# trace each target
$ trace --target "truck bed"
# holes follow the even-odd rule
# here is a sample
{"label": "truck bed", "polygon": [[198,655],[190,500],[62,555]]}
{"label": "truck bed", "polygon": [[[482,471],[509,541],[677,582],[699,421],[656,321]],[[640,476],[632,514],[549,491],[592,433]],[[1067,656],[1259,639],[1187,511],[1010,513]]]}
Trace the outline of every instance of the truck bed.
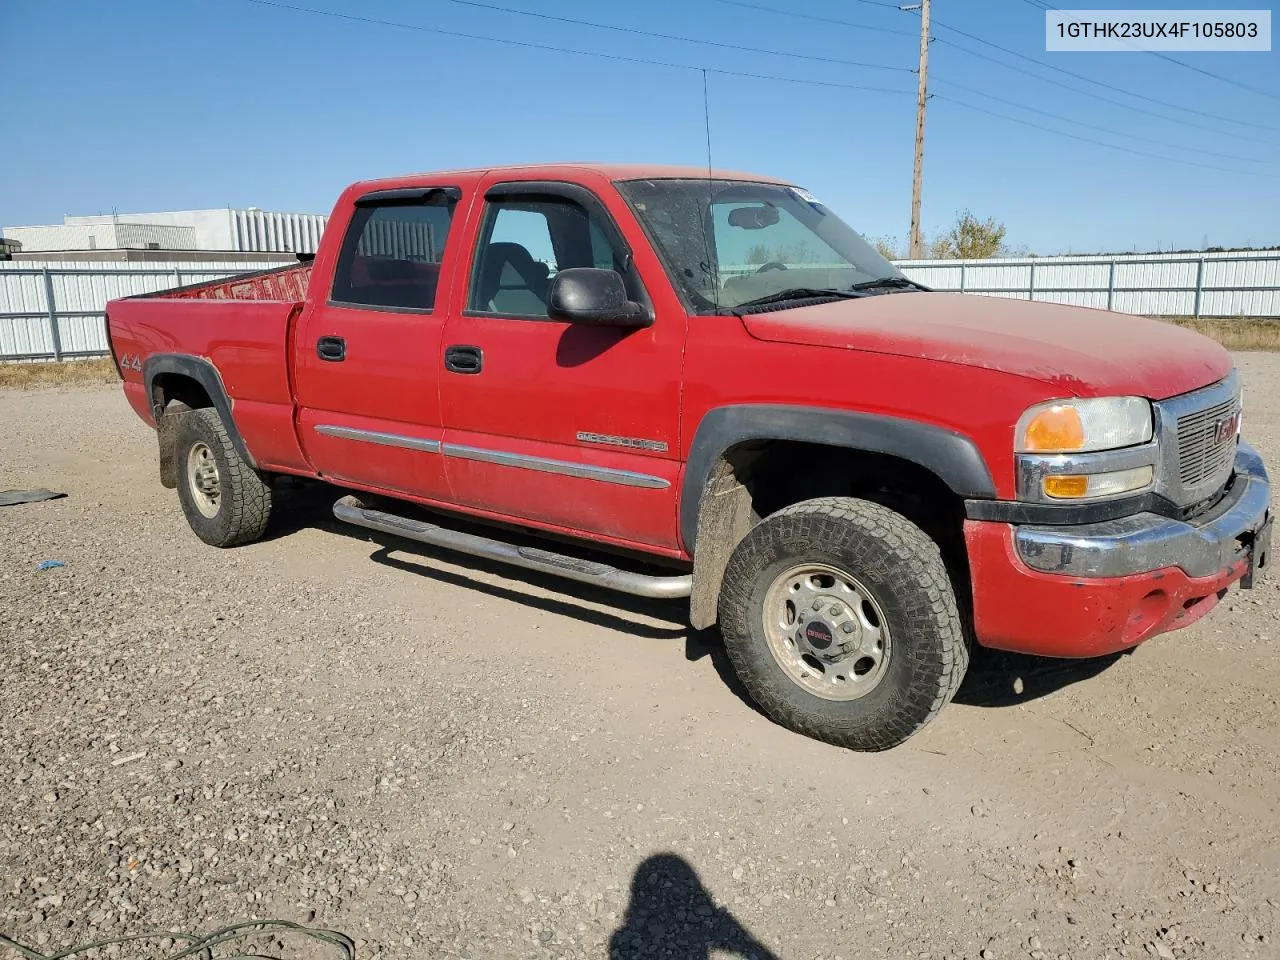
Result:
{"label": "truck bed", "polygon": [[260,467],[306,472],[306,464],[293,429],[293,401],[288,370],[288,344],[292,321],[302,306],[312,265],[303,263],[111,301],[107,311],[108,336],[131,404],[145,421],[154,424],[148,373],[154,378],[157,364],[165,364],[168,356],[179,356],[207,366],[234,409],[235,422],[249,449],[254,451]]}
{"label": "truck bed", "polygon": [[188,285],[140,295],[137,299],[199,299],[253,301],[302,301],[306,296],[313,263],[290,264],[262,271]]}

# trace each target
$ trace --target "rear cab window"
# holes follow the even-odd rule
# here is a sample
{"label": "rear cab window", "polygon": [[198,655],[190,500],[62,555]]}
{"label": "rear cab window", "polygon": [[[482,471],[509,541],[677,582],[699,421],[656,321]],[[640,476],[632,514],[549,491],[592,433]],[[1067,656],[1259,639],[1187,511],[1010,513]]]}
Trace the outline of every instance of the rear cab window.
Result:
{"label": "rear cab window", "polygon": [[459,194],[457,188],[420,189],[376,192],[358,199],[356,211],[346,231],[334,273],[330,301],[339,305],[400,312],[429,312],[434,309],[443,257]]}

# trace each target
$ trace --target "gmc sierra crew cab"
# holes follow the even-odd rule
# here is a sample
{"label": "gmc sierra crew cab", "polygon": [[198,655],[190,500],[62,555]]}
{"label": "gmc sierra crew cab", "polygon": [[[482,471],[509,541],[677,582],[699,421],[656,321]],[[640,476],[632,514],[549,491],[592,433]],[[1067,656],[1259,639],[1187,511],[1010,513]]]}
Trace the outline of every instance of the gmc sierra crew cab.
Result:
{"label": "gmc sierra crew cab", "polygon": [[[956,693],[973,644],[1056,657],[1092,657],[1120,651],[1204,617],[1235,583],[1247,588],[1267,563],[1271,526],[1267,471],[1240,435],[1242,390],[1228,353],[1214,342],[1176,326],[1100,310],[931,291],[908,279],[806,189],[763,176],[655,166],[568,164],[452,171],[357,183],[340,195],[313,262],[109,303],[109,338],[130,404],[158,433],[160,482],[174,488],[195,535],[216,547],[248,544],[266,530],[277,476],[316,477],[352,491],[333,507],[338,518],[362,527],[640,596],[686,599],[693,628],[717,625],[744,686],[772,718],[797,732],[858,750],[888,749],[913,735]],[[440,510],[484,524],[450,522]]]}

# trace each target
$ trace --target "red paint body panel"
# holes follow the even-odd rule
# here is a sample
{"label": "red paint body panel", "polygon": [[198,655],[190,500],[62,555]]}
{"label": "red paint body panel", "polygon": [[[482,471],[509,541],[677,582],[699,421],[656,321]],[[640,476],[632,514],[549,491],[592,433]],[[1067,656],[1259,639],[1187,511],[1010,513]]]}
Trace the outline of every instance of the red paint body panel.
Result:
{"label": "red paint body panel", "polygon": [[767,342],[749,336],[739,318],[706,316],[691,323],[687,346],[682,442],[685,459],[692,444],[696,425],[710,409],[731,404],[794,404],[881,414],[951,429],[973,440],[984,455],[1000,497],[1013,498],[1013,434],[1015,417],[1009,413],[1050,398],[1051,391],[1045,384],[992,369],[923,362],[918,358],[853,350],[837,350],[799,343]]}
{"label": "red paint body panel", "polygon": [[1188,392],[1225,377],[1233,366],[1226,349],[1189,330],[1159,321],[1072,306],[949,293],[906,296],[888,295],[748,316],[744,319],[750,334],[763,340],[852,349],[1005,372],[1048,384],[1054,397],[1136,395],[1158,400]]}
{"label": "red paint body panel", "polygon": [[145,387],[140,381],[131,380],[126,372],[123,385],[126,398],[130,405],[142,420],[154,428],[156,424],[151,407],[151,400],[147,395]]}
{"label": "red paint body panel", "polygon": [[[389,491],[448,502],[450,495],[442,456],[421,451],[317,434],[316,426],[340,426],[440,442],[444,434],[440,413],[441,342],[453,274],[467,248],[460,228],[471,194],[469,182],[458,204],[440,265],[432,265],[436,283],[435,309],[429,313],[362,309],[328,301],[340,248],[340,242],[355,212],[355,200],[375,185],[358,183],[345,191],[334,208],[314,264],[309,298],[295,329],[293,369],[299,438],[319,476],[339,483],[362,482]],[[315,345],[321,337],[341,337],[346,343],[346,358],[338,364],[320,359]],[[463,186],[455,177],[420,179],[418,185]]]}
{"label": "red paint body panel", "polygon": [[500,438],[488,433],[473,433],[450,428],[446,434],[448,443],[489,450],[497,447],[533,457],[644,474],[667,482],[666,488],[630,486],[448,456],[445,460],[453,502],[495,514],[598,534],[612,541],[661,548],[677,555],[675,505],[681,466],[674,458],[645,457],[620,450],[584,451],[581,445],[556,444],[527,439]]}
{"label": "red paint body panel", "polygon": [[442,457],[403,447],[376,445],[317,433],[314,428],[321,424],[377,432],[391,432],[409,438],[439,442],[441,430],[428,424],[394,423],[385,419],[326,410],[300,409],[296,421],[297,435],[306,438],[306,449],[314,475],[339,484],[358,482],[370,485],[388,493],[417,495],[437,500],[449,500],[449,495]]}
{"label": "red paint body panel", "polygon": [[[655,303],[657,321],[647,329],[623,330],[575,325],[566,322],[466,315],[467,284],[452,284],[444,342],[481,347],[485,366],[480,376],[445,375],[440,381],[442,418],[446,442],[650,475],[669,482],[667,489],[644,488],[548,474],[488,463],[445,458],[454,502],[529,520],[561,524],[655,547],[676,548],[676,495],[679,472],[681,376],[687,319],[675,295],[647,279],[666,277],[628,208],[606,177],[578,171],[575,181],[591,188],[606,206],[632,250]],[[641,439],[666,446],[664,450],[583,444],[578,433]],[[490,172],[477,186],[478,196],[495,183],[535,176],[527,170]],[[484,204],[475,203],[463,231],[469,238],[478,235]]]}
{"label": "red paint body panel", "polygon": [[[448,497],[443,467],[437,455],[431,464],[418,464],[424,457],[420,452],[316,435],[313,428],[324,423],[441,441],[442,431],[439,408],[439,344],[443,321],[436,315],[404,315],[387,312],[364,311],[321,303],[310,305],[298,320],[294,369],[299,437],[319,475],[335,479],[354,479],[356,469],[371,468],[370,480],[377,476],[396,489],[420,492],[427,496]],[[318,357],[315,344],[321,336],[341,336],[346,342],[347,359],[340,363],[325,362]]]}
{"label": "red paint body panel", "polygon": [[1190,625],[1212,610],[1223,592],[1245,574],[1248,561],[1243,559],[1211,578],[1191,578],[1177,567],[1117,578],[1074,578],[1033,571],[1018,559],[1013,542],[1013,529],[1009,524],[965,521],[965,535],[970,561],[976,639],[985,646],[1047,657],[1080,658],[1100,656],[1130,648],[1154,636]]}
{"label": "red paint body panel", "polygon": [[[160,352],[210,360],[223,380],[243,440],[262,469],[314,476],[456,512],[675,559],[691,559],[677,529],[682,477],[700,421],[717,406],[787,404],[882,415],[945,428],[970,439],[982,454],[1000,499],[1014,498],[1013,426],[1021,412],[1035,403],[1067,396],[1141,395],[1158,400],[1205,386],[1230,372],[1230,358],[1220,346],[1189,331],[1148,320],[1073,307],[950,294],[893,294],[747,316],[689,316],[648,239],[612,182],[620,179],[705,177],[704,169],[645,166],[567,164],[445,172],[355,183],[339,196],[314,263],[108,304],[113,351],[124,363],[125,395],[140,417],[151,423],[151,404],[141,380],[140,362]],[[651,328],[627,331],[465,313],[472,262],[488,186],[507,180],[561,180],[594,191],[626,239],[655,312]],[[1210,579],[1193,580],[1175,568],[1135,577],[1082,581],[1030,571],[1016,556],[1009,525],[968,521],[965,525],[978,641],[993,647],[1077,658],[1114,652],[1197,620],[1244,571],[1242,562]],[[360,196],[373,190],[453,186],[460,192],[441,263],[428,268],[438,291],[431,312],[356,309],[327,301],[341,242]],[[452,445],[647,477],[647,485],[576,477],[447,454]],[[461,344],[482,348],[485,368],[477,377],[444,371],[444,349]],[[347,357],[338,364],[319,359],[315,342],[331,335],[344,338]],[[319,427],[391,434],[400,445],[331,436]],[[584,442],[579,433],[648,441],[632,446]],[[767,180],[753,175],[716,173],[716,177]]]}
{"label": "red paint body panel", "polygon": [[540,521],[518,521],[507,514],[443,500],[405,493],[373,484],[354,481],[343,481],[342,485],[351,489],[389,495],[430,508],[487,521],[526,528],[557,537],[590,542],[632,553],[650,555],[674,561],[684,561],[688,559],[679,549],[659,547],[597,532],[583,530],[579,527]]}
{"label": "red paint body panel", "polygon": [[[292,472],[310,471],[293,427],[294,405],[286,353],[291,323],[299,304],[289,301],[190,299],[177,303],[164,298],[150,297],[113,301],[108,308],[115,356],[133,355],[143,360],[156,354],[178,354],[208,359],[217,370],[231,402],[236,425],[259,467],[286,469]],[[124,369],[125,381],[141,389],[141,370]]]}

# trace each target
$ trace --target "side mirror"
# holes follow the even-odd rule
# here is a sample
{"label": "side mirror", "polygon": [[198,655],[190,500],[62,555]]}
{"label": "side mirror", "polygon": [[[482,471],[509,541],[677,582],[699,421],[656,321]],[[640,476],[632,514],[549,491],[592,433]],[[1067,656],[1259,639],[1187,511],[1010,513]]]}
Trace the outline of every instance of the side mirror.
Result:
{"label": "side mirror", "polygon": [[563,269],[553,278],[548,291],[548,315],[552,319],[588,325],[628,328],[643,328],[652,325],[653,319],[648,309],[628,298],[623,278],[614,270],[584,267]]}

